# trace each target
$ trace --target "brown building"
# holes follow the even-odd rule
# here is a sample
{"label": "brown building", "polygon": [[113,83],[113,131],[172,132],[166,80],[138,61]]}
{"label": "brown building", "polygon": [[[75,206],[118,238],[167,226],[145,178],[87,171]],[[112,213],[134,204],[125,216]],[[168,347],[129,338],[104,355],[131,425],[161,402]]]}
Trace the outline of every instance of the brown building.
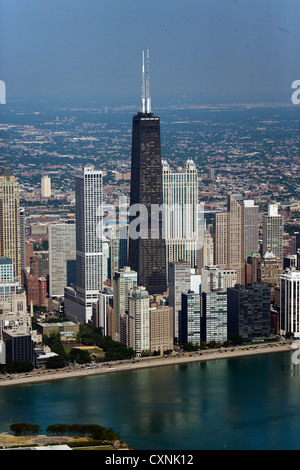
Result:
{"label": "brown building", "polygon": [[214,227],[214,263],[221,268],[226,269],[235,270],[237,273],[237,283],[244,285],[245,283],[245,273],[244,244],[245,240],[244,235],[244,209],[242,196],[238,194],[229,194],[227,198],[227,212],[223,213],[217,213],[215,218]]}
{"label": "brown building", "polygon": [[33,244],[28,240],[26,240],[25,243],[25,251],[26,267],[29,267],[30,265],[30,258],[33,257]]}
{"label": "brown building", "polygon": [[43,306],[45,299],[47,295],[47,278],[41,278],[34,276],[26,272],[22,272],[22,281],[27,297],[27,306],[30,306],[32,300],[33,306]]}

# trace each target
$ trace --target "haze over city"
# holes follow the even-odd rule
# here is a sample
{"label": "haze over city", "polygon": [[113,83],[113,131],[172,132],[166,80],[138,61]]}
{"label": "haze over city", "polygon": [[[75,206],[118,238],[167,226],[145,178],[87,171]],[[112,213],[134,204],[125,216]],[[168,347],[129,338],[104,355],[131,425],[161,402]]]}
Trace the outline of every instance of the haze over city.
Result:
{"label": "haze over city", "polygon": [[297,46],[300,42],[300,3],[296,0],[212,0],[208,1],[190,0],[150,0],[86,0],[44,0],[0,0],[0,62],[1,78],[7,85],[7,100],[42,100],[77,101],[98,100],[104,104],[137,104],[140,94],[140,78],[139,73],[142,48],[149,47],[151,52],[151,90],[154,105],[182,103],[258,100],[290,101],[292,82],[300,77],[300,54]]}

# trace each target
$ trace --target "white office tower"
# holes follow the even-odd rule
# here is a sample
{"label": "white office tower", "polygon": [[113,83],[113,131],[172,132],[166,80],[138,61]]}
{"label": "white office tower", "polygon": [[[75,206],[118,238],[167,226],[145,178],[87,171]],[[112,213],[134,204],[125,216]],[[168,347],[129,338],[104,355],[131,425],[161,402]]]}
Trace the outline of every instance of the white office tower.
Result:
{"label": "white office tower", "polygon": [[110,287],[105,287],[102,292],[99,293],[98,309],[97,310],[98,317],[96,322],[93,323],[98,327],[103,328],[103,335],[105,336],[110,335],[109,325],[110,311],[112,310],[113,300],[113,291]]}
{"label": "white office tower", "polygon": [[25,244],[26,240],[25,223],[25,209],[24,207],[20,207],[20,243],[21,263],[21,270],[25,270],[26,264]]}
{"label": "white office tower", "polygon": [[72,279],[72,270],[74,270],[74,260],[76,260],[76,227],[74,223],[67,223],[65,224],[53,224],[49,225],[49,293],[50,297],[63,297],[64,293],[64,288],[71,284],[70,279]]}
{"label": "white office tower", "polygon": [[129,325],[128,329],[129,333],[128,342],[128,346],[134,350],[137,356],[141,355],[142,351],[148,351],[150,348],[150,335],[149,312],[149,295],[147,291],[143,286],[132,288],[129,293],[128,304]]}
{"label": "white office tower", "polygon": [[191,275],[190,290],[195,292],[196,293],[200,293],[201,287],[201,274],[197,274],[195,269],[193,268],[191,268]]}
{"label": "white office tower", "polygon": [[255,253],[259,251],[259,206],[254,204],[254,200],[244,200],[244,205],[243,209],[244,213],[244,238],[245,260],[247,260],[247,257],[251,255],[251,253]]}
{"label": "white office tower", "polygon": [[211,230],[205,230],[203,237],[203,244],[198,251],[197,269],[199,273],[201,273],[201,269],[205,267],[206,266],[210,266],[214,265],[214,246],[213,237],[210,231]]}
{"label": "white office tower", "polygon": [[6,364],[6,351],[5,344],[2,338],[0,336],[0,364]]}
{"label": "white office tower", "polygon": [[169,263],[168,279],[169,281],[169,306],[172,307],[174,316],[173,318],[174,338],[178,339],[179,333],[179,316],[180,318],[182,304],[181,303],[181,294],[185,291],[190,290],[191,284],[191,270],[189,262],[179,261],[177,262]]}
{"label": "white office tower", "polygon": [[269,204],[268,209],[268,215],[264,215],[263,220],[263,252],[264,254],[269,251],[272,251],[277,258],[279,258],[281,265],[283,261],[283,237],[284,225],[282,216],[278,214],[278,204]]}
{"label": "white office tower", "polygon": [[198,191],[197,170],[193,160],[188,159],[182,172],[172,172],[167,162],[163,159],[162,164],[163,183],[164,227],[164,234],[166,242],[166,257],[167,263],[182,260],[189,263],[192,268],[196,267],[197,263],[198,233]]}
{"label": "white office tower", "polygon": [[131,289],[137,286],[137,272],[132,270],[129,266],[125,266],[125,267],[115,272],[114,275],[112,284],[113,288],[113,316],[112,335],[112,339],[116,341],[121,342],[121,317],[126,314],[128,314],[128,296],[130,289]]}
{"label": "white office tower", "polygon": [[280,277],[281,286],[280,287],[280,324],[281,334],[285,334],[290,332],[294,334],[294,337],[300,338],[300,272],[293,269],[287,269]]}
{"label": "white office tower", "polygon": [[92,304],[98,301],[99,293],[102,289],[103,273],[102,265],[103,221],[103,203],[102,180],[102,171],[95,170],[93,166],[89,165],[76,173],[75,182],[76,212],[76,289],[65,288],[65,311],[67,318],[75,322],[86,323],[92,319]]}
{"label": "white office tower", "polygon": [[109,265],[110,263],[110,242],[104,235],[103,240],[103,283],[107,281],[110,277]]}
{"label": "white office tower", "polygon": [[42,198],[46,198],[51,197],[51,179],[48,175],[44,175],[41,179],[41,194]]}

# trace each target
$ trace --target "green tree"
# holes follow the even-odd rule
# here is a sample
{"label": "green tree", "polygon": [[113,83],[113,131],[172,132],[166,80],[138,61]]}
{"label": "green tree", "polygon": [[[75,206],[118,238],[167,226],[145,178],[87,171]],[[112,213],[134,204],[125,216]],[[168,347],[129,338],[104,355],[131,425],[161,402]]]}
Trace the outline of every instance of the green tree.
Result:
{"label": "green tree", "polygon": [[32,362],[28,360],[22,360],[24,361],[19,361],[9,362],[4,366],[4,370],[9,373],[16,373],[29,372],[33,370],[34,368],[34,366]]}
{"label": "green tree", "polygon": [[66,364],[66,362],[64,358],[58,355],[59,356],[53,356],[48,358],[45,364],[45,367],[48,369],[52,369],[63,368]]}
{"label": "green tree", "polygon": [[92,361],[90,353],[88,351],[79,349],[77,348],[72,348],[68,356],[69,360],[73,362],[75,361],[79,364],[82,364],[89,363]]}
{"label": "green tree", "polygon": [[233,345],[242,345],[243,343],[243,338],[235,333],[232,333],[228,335],[228,341]]}
{"label": "green tree", "polygon": [[26,435],[37,435],[41,430],[40,426],[38,425],[21,422],[23,423],[16,423],[11,425],[10,428],[13,433],[17,436]]}
{"label": "green tree", "polygon": [[43,343],[48,346],[49,346],[52,352],[54,352],[60,356],[67,362],[67,355],[65,351],[61,341],[61,337],[59,332],[51,332],[49,336],[45,335],[43,335]]}

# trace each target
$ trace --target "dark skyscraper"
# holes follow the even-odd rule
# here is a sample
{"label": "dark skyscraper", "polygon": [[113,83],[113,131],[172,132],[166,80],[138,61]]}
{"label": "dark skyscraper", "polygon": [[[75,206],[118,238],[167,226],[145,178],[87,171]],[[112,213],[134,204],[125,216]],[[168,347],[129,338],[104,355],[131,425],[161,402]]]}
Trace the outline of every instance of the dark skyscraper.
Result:
{"label": "dark skyscraper", "polygon": [[[151,216],[151,208],[157,208],[163,204],[162,168],[161,161],[160,118],[155,116],[151,111],[151,102],[149,90],[149,54],[147,58],[146,94],[144,88],[144,54],[143,57],[143,70],[142,75],[143,79],[142,94],[142,110],[133,117],[132,138],[131,181],[130,206],[137,204],[143,205],[147,212],[148,228],[144,231],[140,224],[140,236],[135,239],[129,235],[129,266],[138,273],[138,284],[144,286],[150,294],[162,293],[167,290],[166,271],[166,260],[165,241],[162,235],[162,212],[159,210],[157,217]],[[158,230],[155,234],[151,233],[151,221],[153,226],[156,221]],[[142,214],[138,212],[130,217],[130,221]]]}

